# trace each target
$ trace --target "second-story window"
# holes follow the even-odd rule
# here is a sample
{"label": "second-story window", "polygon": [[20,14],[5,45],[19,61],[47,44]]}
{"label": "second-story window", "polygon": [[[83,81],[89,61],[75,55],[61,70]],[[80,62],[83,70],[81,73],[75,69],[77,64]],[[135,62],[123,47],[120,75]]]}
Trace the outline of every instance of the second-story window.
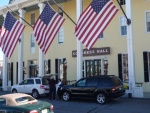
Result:
{"label": "second-story window", "polygon": [[33,53],[31,54],[35,53],[35,38],[33,33],[31,33],[30,38],[30,53]]}
{"label": "second-story window", "polygon": [[99,38],[99,39],[103,39],[104,38],[104,34],[102,33]]}
{"label": "second-story window", "polygon": [[125,0],[120,0],[120,4],[123,5],[125,5]]}
{"label": "second-story window", "polygon": [[61,27],[58,33],[58,44],[64,43],[64,29],[62,28]]}
{"label": "second-story window", "polygon": [[150,32],[150,12],[146,12],[146,32]]}
{"label": "second-story window", "polygon": [[35,13],[31,13],[31,25],[34,25],[35,21]]}
{"label": "second-story window", "polygon": [[120,17],[120,27],[121,31],[120,29],[121,33],[121,36],[127,35],[127,31],[126,22],[126,18],[124,17]]}

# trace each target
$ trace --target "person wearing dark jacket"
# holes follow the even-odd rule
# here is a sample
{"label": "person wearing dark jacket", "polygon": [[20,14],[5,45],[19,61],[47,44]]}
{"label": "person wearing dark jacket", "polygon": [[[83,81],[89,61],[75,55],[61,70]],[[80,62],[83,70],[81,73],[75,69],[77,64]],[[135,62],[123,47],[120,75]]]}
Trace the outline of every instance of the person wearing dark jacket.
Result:
{"label": "person wearing dark jacket", "polygon": [[49,81],[50,94],[49,97],[50,100],[55,100],[56,94],[56,80],[55,82],[54,78],[51,78]]}

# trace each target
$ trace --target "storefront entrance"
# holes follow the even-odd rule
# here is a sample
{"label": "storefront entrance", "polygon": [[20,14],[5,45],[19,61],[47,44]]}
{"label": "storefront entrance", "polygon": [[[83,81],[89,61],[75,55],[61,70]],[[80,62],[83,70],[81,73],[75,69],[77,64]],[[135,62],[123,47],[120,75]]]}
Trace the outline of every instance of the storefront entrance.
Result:
{"label": "storefront entrance", "polygon": [[104,63],[103,59],[95,59],[93,60],[87,60],[83,61],[83,77],[93,76],[102,75],[104,74]]}

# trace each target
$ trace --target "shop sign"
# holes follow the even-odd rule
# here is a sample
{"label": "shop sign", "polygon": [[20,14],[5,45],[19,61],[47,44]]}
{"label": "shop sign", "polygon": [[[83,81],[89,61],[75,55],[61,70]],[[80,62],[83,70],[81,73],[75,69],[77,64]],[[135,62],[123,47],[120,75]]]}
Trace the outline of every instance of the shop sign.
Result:
{"label": "shop sign", "polygon": [[[110,47],[104,47],[102,48],[91,48],[90,50],[86,49],[83,49],[83,53],[82,51],[83,56],[91,56],[102,55],[106,55],[110,54]],[[72,57],[77,57],[77,50],[73,50],[72,53]]]}

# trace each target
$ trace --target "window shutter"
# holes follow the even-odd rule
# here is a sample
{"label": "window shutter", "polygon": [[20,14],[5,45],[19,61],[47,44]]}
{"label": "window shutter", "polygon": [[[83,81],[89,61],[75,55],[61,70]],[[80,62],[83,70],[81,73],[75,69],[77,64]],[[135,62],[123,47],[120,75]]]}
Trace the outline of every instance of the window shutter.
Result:
{"label": "window shutter", "polygon": [[11,62],[11,87],[13,84],[13,62]]}
{"label": "window shutter", "polygon": [[[58,71],[59,67],[58,63],[58,59],[55,59],[55,73],[58,74],[59,74]],[[56,80],[58,83],[58,76],[56,76]]]}
{"label": "window shutter", "polygon": [[50,66],[51,62],[49,58],[48,63],[48,73],[51,73],[51,64]]}
{"label": "window shutter", "polygon": [[122,73],[122,54],[118,54],[118,71],[119,77],[122,81],[123,79],[122,76],[123,78]]}
{"label": "window shutter", "polygon": [[18,62],[16,62],[16,85],[18,82]]}
{"label": "window shutter", "polygon": [[[24,79],[24,74],[25,74],[23,69],[23,81]],[[24,65],[24,60],[23,63],[23,68],[25,64]]]}
{"label": "window shutter", "polygon": [[145,82],[149,82],[149,78],[148,67],[148,57],[147,52],[143,52],[143,59],[144,63],[143,61],[144,67],[144,78]]}

